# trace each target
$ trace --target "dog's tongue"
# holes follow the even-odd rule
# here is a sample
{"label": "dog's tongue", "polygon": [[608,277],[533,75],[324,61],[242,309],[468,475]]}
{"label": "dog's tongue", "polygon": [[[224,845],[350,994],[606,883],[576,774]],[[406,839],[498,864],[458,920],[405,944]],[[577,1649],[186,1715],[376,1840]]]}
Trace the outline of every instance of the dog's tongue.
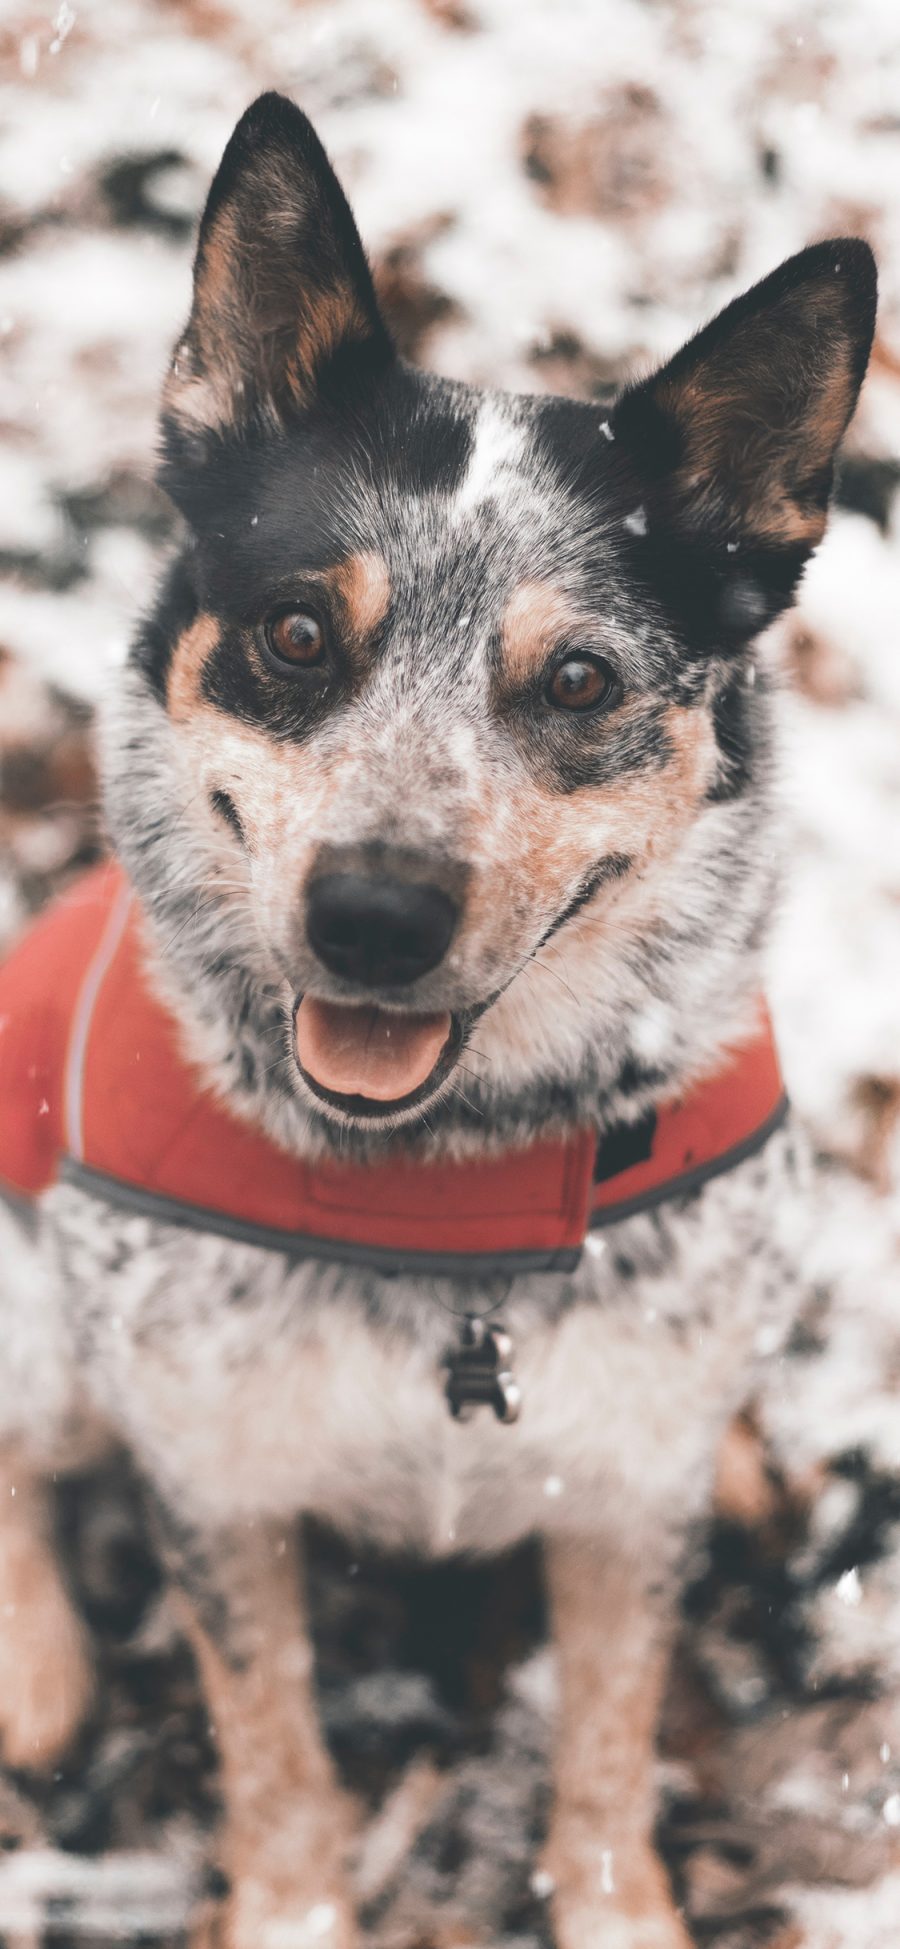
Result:
{"label": "dog's tongue", "polygon": [[393,1013],[371,1006],[343,1006],[304,996],[297,1011],[295,1031],[297,1057],[304,1070],[323,1087],[338,1094],[362,1096],[377,1101],[391,1101],[409,1095],[428,1079],[450,1035],[451,1023],[448,1013],[421,1015]]}

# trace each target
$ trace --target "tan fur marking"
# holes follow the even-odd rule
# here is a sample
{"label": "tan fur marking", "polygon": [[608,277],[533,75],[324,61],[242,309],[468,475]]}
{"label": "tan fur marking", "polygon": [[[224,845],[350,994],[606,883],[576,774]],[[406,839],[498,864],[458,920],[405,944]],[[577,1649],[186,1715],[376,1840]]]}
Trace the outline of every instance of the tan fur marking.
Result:
{"label": "tan fur marking", "polygon": [[236,267],[240,259],[240,238],[232,212],[225,208],[206,239],[202,260],[198,261],[192,321],[206,379],[215,399],[217,420],[225,423],[234,416],[235,401],[240,397],[245,379],[241,357],[242,335],[237,309]]}
{"label": "tan fur marking", "polygon": [[344,342],[364,339],[370,327],[349,279],[333,273],[318,289],[311,280],[301,281],[295,267],[297,207],[284,204],[285,187],[279,172],[258,164],[259,227],[251,237],[244,232],[237,212],[227,205],[219,211],[205,238],[196,269],[194,303],[185,342],[178,349],[163,393],[167,410],[194,423],[222,426],[241,422],[245,395],[253,394],[277,420],[280,406],[309,404],[321,365]]}
{"label": "tan fur marking", "polygon": [[[546,912],[550,918],[582,875],[593,867],[601,853],[628,855],[639,869],[671,855],[715,774],[718,751],[707,712],[673,705],[666,714],[665,729],[674,753],[665,769],[642,772],[598,789],[584,789],[561,805],[560,796],[530,779],[517,794],[503,781],[503,906],[508,918],[511,903],[520,900],[525,913]],[[468,899],[468,928],[474,932],[496,924],[498,888],[492,873],[481,874]],[[475,814],[479,827],[492,826],[501,815],[496,801],[486,797]],[[605,917],[617,898],[614,884],[598,904]],[[482,850],[472,827],[466,836],[476,858]],[[642,925],[647,925],[647,903],[642,904]]]}
{"label": "tan fur marking", "polygon": [[501,642],[504,667],[514,681],[522,682],[537,672],[560,638],[583,622],[570,600],[551,583],[535,580],[521,583],[508,601],[501,623]]}
{"label": "tan fur marking", "polygon": [[167,683],[167,700],[169,713],[175,722],[182,722],[194,715],[200,706],[200,686],[203,670],[219,639],[219,627],[213,616],[202,611],[176,642]]}
{"label": "tan fur marking", "polygon": [[778,1499],[773,1481],[767,1469],[765,1451],[759,1430],[749,1414],[741,1414],[730,1425],[723,1439],[718,1458],[715,1495],[717,1512],[720,1518],[761,1532],[777,1513]]}
{"label": "tan fur marking", "polygon": [[286,361],[286,372],[291,393],[297,405],[308,402],[314,391],[314,380],[320,366],[344,343],[364,339],[367,323],[349,284],[339,284],[313,296],[307,294],[302,317],[297,321],[296,352]]}
{"label": "tan fur marking", "polygon": [[7,1767],[43,1770],[53,1765],[71,1741],[86,1712],[94,1685],[85,1634],[62,1582],[51,1537],[51,1526],[45,1490],[13,1456],[5,1455],[0,1473],[0,1591],[3,1595],[0,1622],[0,1748]]}
{"label": "tan fur marking", "polygon": [[603,854],[630,857],[634,868],[623,878],[609,881],[566,933],[552,939],[490,1012],[490,1047],[494,1060],[516,1063],[522,1035],[521,1012],[529,993],[544,1003],[555,984],[547,979],[566,942],[566,979],[572,982],[576,965],[591,982],[617,948],[645,933],[665,913],[668,896],[666,869],[716,772],[717,747],[707,712],[671,706],[664,725],[674,753],[666,769],[639,774],[597,790],[584,790],[565,801],[531,781],[515,794],[504,780],[501,806],[487,781],[482,801],[465,834],[466,847],[479,864],[467,896],[466,939],[471,956],[496,952],[501,927],[506,975],[532,951],[538,914],[547,925]]}
{"label": "tan fur marking", "polygon": [[677,480],[688,505],[721,500],[726,490],[742,511],[755,539],[775,546],[816,545],[824,532],[827,512],[817,502],[800,499],[792,490],[792,478],[801,452],[806,476],[828,465],[845,430],[854,383],[848,351],[844,348],[808,403],[795,428],[787,424],[784,400],[776,398],[772,377],[758,381],[761,398],[770,393],[775,401],[771,422],[764,408],[748,409],[747,377],[738,370],[718,371],[714,365],[686,378],[668,379],[660,385],[660,402],[681,426],[687,451]]}
{"label": "tan fur marking", "polygon": [[374,633],[387,614],[391,598],[391,586],[387,564],[377,551],[369,550],[352,555],[327,574],[324,579],[334,590],[342,605],[350,631],[357,640],[363,641]]}
{"label": "tan fur marking", "polygon": [[220,788],[232,795],[243,826],[247,849],[260,869],[256,892],[260,904],[259,917],[267,938],[282,941],[279,928],[293,914],[293,901],[285,899],[285,885],[302,886],[315,833],[328,827],[339,782],[333,778],[331,765],[322,752],[306,744],[280,743],[263,728],[247,725],[206,701],[190,683],[190,668],[185,681],[185,706],[178,716],[184,784],[193,801]]}
{"label": "tan fur marking", "polygon": [[717,746],[711,721],[705,710],[672,705],[665,715],[665,730],[676,754],[662,775],[665,780],[666,801],[671,807],[673,790],[677,809],[687,818],[693,814],[715,776],[718,760]]}

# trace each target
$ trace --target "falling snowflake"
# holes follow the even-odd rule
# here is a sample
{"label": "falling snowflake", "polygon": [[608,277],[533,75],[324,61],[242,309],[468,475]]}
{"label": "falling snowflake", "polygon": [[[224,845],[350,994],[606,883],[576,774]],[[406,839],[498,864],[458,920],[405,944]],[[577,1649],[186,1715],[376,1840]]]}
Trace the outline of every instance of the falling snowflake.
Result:
{"label": "falling snowflake", "polygon": [[855,1607],[859,1605],[862,1599],[862,1587],[858,1569],[854,1567],[845,1572],[838,1580],[836,1587],[836,1593],[840,1601],[849,1607]]}

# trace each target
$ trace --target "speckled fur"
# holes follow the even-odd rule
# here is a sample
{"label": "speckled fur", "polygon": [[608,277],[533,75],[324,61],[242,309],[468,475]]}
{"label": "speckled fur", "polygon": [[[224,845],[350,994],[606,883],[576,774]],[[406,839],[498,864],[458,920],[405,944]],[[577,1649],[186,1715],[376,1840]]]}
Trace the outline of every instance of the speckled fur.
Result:
{"label": "speckled fur", "polygon": [[[750,1022],[776,875],[772,695],[752,637],[789,597],[801,565],[756,535],[752,481],[704,483],[701,542],[689,508],[681,526],[690,590],[676,588],[660,488],[645,454],[651,394],[628,395],[604,435],[592,408],[474,393],[390,363],[347,210],[301,117],[270,102],[250,111],[216,181],[195,310],[167,389],[167,481],[191,524],[184,548],[111,700],[104,737],[108,811],[118,850],[143,899],[148,965],[178,1019],[187,1051],[229,1103],[300,1156],[338,1149],[478,1154],[552,1127],[633,1117],[708,1067]],[[623,1223],[587,1248],[577,1272],[480,1292],[464,1281],[385,1279],[206,1237],[110,1208],[68,1183],[53,1188],[3,1290],[5,1460],[24,1485],[113,1439],[127,1444],[147,1481],[222,1743],[228,1802],[224,1849],[234,1886],[222,1926],[228,1949],[350,1943],[354,1927],[342,1886],[333,1788],[315,1725],[303,1628],[282,1563],[286,1535],[304,1510],[382,1545],[424,1552],[501,1551],[536,1530],[544,1535],[563,1677],[557,1803],[548,1849],[561,1949],[677,1949],[687,1941],[651,1849],[653,1717],[686,1537],[707,1510],[720,1438],[788,1331],[800,1298],[809,1203],[797,1187],[796,1137],[784,1130],[757,1157],[695,1195]],[[322,848],[397,848],[465,874],[464,916],[451,954],[404,999],[417,1009],[454,1009],[466,1027],[464,1064],[418,1115],[363,1128],[317,1107],[289,1055],[290,1006],[297,990],[343,996],[316,964],[302,927],[303,889]],[[264,148],[263,182],[279,184],[278,223],[259,231],[282,325],[278,231],[293,193],[307,231],[329,234],[357,359],[376,361],[344,420],[332,397],[317,421],[316,304],[306,306],[284,403],[270,359],[254,400],[248,334],[217,385],[202,361],[228,324],[203,307],[252,302],[252,276],[229,288],[228,240],[243,251],[241,180]],[[294,550],[307,578],[339,564],[357,615],[339,685],[304,704],[264,667],[254,604],[282,590]],[[500,1305],[515,1342],[526,1410],[516,1427],[450,1421],[440,1365],[458,1313]],[[623,697],[599,726],[562,727],[524,687],[559,637],[560,620],[616,671]],[[819,298],[819,332],[838,338],[845,396],[826,386],[831,450],[852,406],[866,351],[844,286]],[[818,410],[815,386],[785,437],[791,494],[827,500],[829,478],[805,482],[796,452]],[[707,576],[722,641],[700,646],[687,627],[694,578]],[[302,524],[310,441],[318,461],[319,568]],[[3,1623],[21,1669],[34,1640],[24,1617]],[[317,283],[329,361],[342,318]],[[81,1704],[73,1650],[71,1717]]]}

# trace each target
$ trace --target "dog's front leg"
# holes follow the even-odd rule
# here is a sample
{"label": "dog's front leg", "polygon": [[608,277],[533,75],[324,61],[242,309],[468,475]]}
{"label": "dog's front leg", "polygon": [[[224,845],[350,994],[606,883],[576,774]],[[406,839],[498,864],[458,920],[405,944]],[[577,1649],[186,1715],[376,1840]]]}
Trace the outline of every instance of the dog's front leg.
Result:
{"label": "dog's front leg", "polygon": [[199,1940],[218,1949],[349,1949],[356,1932],[342,1871],[348,1836],[346,1809],[321,1737],[314,1695],[312,1650],[304,1618],[300,1568],[294,1534],[264,1523],[213,1532],[195,1529],[157,1508],[165,1561],[175,1585],[180,1612],[197,1658],[220,1758],[224,1811],[222,1861],[231,1888],[222,1921],[202,1930]]}
{"label": "dog's front leg", "polygon": [[585,1539],[549,1540],[545,1547],[546,1570],[560,1674],[560,1704],[555,1775],[555,1799],[545,1863],[552,1879],[554,1920],[559,1949],[688,1949],[689,1939],[676,1911],[666,1875],[653,1846],[655,1737],[676,1597],[676,1580],[654,1587],[645,1565]]}

